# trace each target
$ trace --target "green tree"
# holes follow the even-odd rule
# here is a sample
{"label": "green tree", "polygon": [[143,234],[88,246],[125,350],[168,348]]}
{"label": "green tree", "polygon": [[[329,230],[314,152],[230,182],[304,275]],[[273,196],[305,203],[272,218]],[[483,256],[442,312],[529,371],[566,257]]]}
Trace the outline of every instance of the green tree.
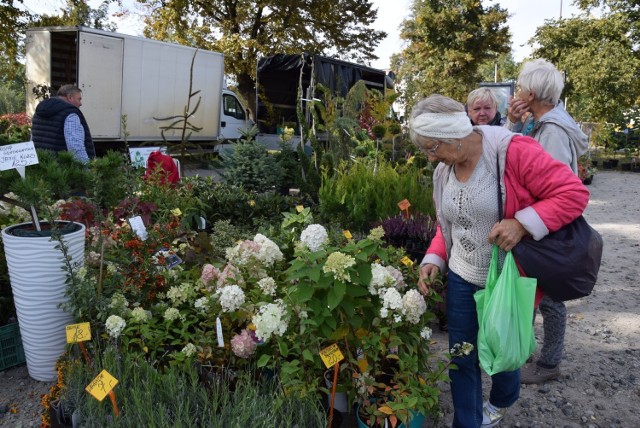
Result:
{"label": "green tree", "polygon": [[4,64],[6,60],[11,65],[2,72],[7,72],[13,75],[17,70],[19,47],[19,38],[15,36],[24,31],[28,24],[31,15],[17,5],[22,4],[22,0],[0,0],[0,61]]}
{"label": "green tree", "polygon": [[629,32],[628,34],[636,44],[640,41],[640,1],[636,0],[576,0],[574,3],[579,7],[588,12],[595,8],[605,8],[607,13],[621,14],[629,26]]}
{"label": "green tree", "polygon": [[0,116],[7,113],[17,113],[25,111],[25,93],[24,70],[24,65],[19,63],[15,65],[8,62],[0,55]]}
{"label": "green tree", "polygon": [[405,86],[405,101],[408,107],[412,106],[417,99],[432,93],[440,93],[461,100],[465,99],[468,92],[476,87],[480,80],[479,67],[488,60],[495,59],[497,55],[510,52],[510,37],[506,23],[508,15],[506,10],[497,5],[486,7],[478,0],[413,0],[410,17],[401,24],[401,38],[407,42],[407,47],[398,55],[394,55],[393,62],[398,72],[398,76]]}
{"label": "green tree", "polygon": [[540,45],[533,52],[533,57],[543,57],[553,62],[566,76],[565,96],[568,100],[568,108],[577,120],[597,122],[603,121],[618,122],[622,119],[622,113],[637,103],[640,92],[640,82],[637,77],[640,73],[640,56],[637,51],[637,47],[628,36],[632,26],[625,15],[620,13],[608,13],[601,18],[579,17],[569,19],[548,21],[542,26],[538,28],[532,40]]}
{"label": "green tree", "polygon": [[378,15],[370,0],[233,0],[221,1],[199,0],[137,0],[152,10],[146,21],[145,36],[221,52],[225,54],[225,71],[235,77],[239,91],[253,108],[255,96],[255,72],[258,57],[278,53],[297,53],[306,52],[320,54],[338,53],[342,59],[364,61],[375,59],[373,51],[386,33],[369,28]]}
{"label": "green tree", "polygon": [[[24,31],[29,27],[40,26],[83,26],[114,31],[116,26],[109,22],[108,9],[112,0],[104,0],[97,9],[91,8],[86,0],[67,0],[64,8],[60,9],[59,15],[34,15],[24,10],[23,4],[23,0],[0,0],[0,61],[3,65],[2,72],[9,74],[9,78],[13,78],[19,71],[18,65],[23,54]],[[10,65],[5,68],[4,63]]]}
{"label": "green tree", "polygon": [[97,29],[101,29],[109,31],[116,31],[116,25],[109,21],[108,9],[111,2],[110,0],[105,0],[95,9],[90,6],[86,0],[67,0],[65,7],[60,9],[60,15],[49,15],[45,14],[36,18],[33,23],[33,26],[86,26]]}
{"label": "green tree", "polygon": [[[485,82],[493,82],[495,81],[499,82],[516,81],[519,73],[519,65],[521,64],[515,62],[511,53],[507,53],[499,55],[495,58],[489,59],[480,65],[478,70],[480,77],[480,81]],[[497,80],[495,80],[496,76],[496,63],[497,65]]]}

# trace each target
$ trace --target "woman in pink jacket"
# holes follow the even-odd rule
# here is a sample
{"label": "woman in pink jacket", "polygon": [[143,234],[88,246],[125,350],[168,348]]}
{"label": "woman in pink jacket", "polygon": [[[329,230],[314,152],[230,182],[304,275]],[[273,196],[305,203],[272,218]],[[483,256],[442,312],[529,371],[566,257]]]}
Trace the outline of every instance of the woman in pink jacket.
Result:
{"label": "woman in pink jacket", "polygon": [[[447,312],[450,347],[467,342],[477,347],[478,321],[473,294],[485,285],[493,242],[505,251],[509,251],[523,238],[528,235],[537,240],[569,223],[582,214],[588,202],[589,192],[565,164],[555,160],[533,139],[512,133],[501,127],[480,126],[472,127],[461,103],[440,95],[433,95],[418,102],[411,113],[410,128],[412,142],[433,161],[440,161],[433,174],[434,199],[438,224],[437,232],[421,264],[419,287],[425,294],[438,272],[447,273]],[[458,368],[450,371],[451,387],[454,409],[453,427],[493,427],[499,424],[508,408],[518,400],[520,387],[520,370],[492,375],[492,388],[487,401],[483,404],[481,374],[476,350],[470,356],[453,359]],[[505,219],[498,223],[497,183],[501,185]],[[498,175],[496,160],[500,166]]]}

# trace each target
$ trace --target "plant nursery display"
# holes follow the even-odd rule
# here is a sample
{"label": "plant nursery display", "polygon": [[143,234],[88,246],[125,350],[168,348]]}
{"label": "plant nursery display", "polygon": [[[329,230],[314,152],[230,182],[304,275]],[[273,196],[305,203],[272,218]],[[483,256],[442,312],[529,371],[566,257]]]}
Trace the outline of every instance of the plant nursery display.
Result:
{"label": "plant nursery display", "polygon": [[[61,338],[55,340],[63,356],[49,365],[58,383],[43,400],[43,426],[81,420],[82,426],[179,426],[193,424],[211,426],[324,426],[334,382],[325,382],[325,372],[337,373],[335,389],[343,395],[343,412],[355,412],[367,426],[407,426],[438,414],[439,382],[446,380],[451,355],[434,355],[429,351],[430,323],[436,320],[435,312],[442,299],[436,291],[424,296],[417,289],[418,266],[399,242],[386,236],[385,226],[362,225],[352,233],[339,223],[321,224],[317,204],[308,195],[284,196],[271,189],[258,191],[193,177],[172,185],[132,170],[118,153],[91,161],[80,197],[66,195],[63,201],[42,200],[38,209],[53,219],[77,223],[83,246],[79,256],[63,238],[46,239],[62,256],[64,301],[60,309],[69,317],[59,327]],[[386,174],[416,199],[423,186],[415,175],[406,179],[380,162],[377,173]],[[427,240],[432,236],[433,221],[415,212],[408,220],[420,223],[409,227],[412,239]],[[343,358],[328,365],[321,355],[329,346],[338,349]],[[88,325],[82,340],[65,335],[65,329]],[[94,396],[92,386],[109,379],[103,396]],[[266,413],[255,406],[257,402],[270,403]],[[451,352],[469,352],[466,343]],[[13,288],[17,307],[22,292]],[[119,185],[110,180],[117,170]],[[349,224],[366,220],[355,216]],[[19,309],[19,323],[27,323]],[[234,211],[244,217],[235,220]]]}

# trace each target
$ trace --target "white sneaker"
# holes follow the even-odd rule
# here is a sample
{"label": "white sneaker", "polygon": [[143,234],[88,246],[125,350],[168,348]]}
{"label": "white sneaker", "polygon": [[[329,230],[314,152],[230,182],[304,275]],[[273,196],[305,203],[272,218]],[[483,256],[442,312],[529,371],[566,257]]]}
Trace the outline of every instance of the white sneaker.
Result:
{"label": "white sneaker", "polygon": [[497,426],[501,422],[504,417],[506,413],[507,408],[499,408],[494,406],[488,401],[486,401],[483,406],[483,419],[482,423],[481,428],[491,428]]}

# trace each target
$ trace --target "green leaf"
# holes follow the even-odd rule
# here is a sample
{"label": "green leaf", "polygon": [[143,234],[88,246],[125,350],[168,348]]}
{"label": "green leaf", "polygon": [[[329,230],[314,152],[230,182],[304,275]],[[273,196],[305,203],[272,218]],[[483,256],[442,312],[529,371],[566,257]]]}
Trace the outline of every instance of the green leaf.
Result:
{"label": "green leaf", "polygon": [[314,288],[310,285],[305,283],[306,284],[299,284],[294,295],[296,299],[296,303],[303,303],[309,301],[312,297],[314,292]]}
{"label": "green leaf", "polygon": [[257,366],[260,368],[265,367],[269,361],[271,357],[271,356],[267,354],[263,354],[259,359],[257,363]]}
{"label": "green leaf", "polygon": [[308,273],[309,278],[313,281],[316,282],[318,282],[321,274],[321,269],[322,269],[320,265],[316,265],[315,267],[311,269]]}
{"label": "green leaf", "polygon": [[361,264],[356,267],[356,271],[358,272],[358,276],[361,284],[366,285],[368,286],[371,281],[372,277],[371,265],[367,264]]}
{"label": "green leaf", "polygon": [[344,338],[349,332],[349,330],[347,326],[341,326],[333,332],[329,338],[330,339],[334,341],[340,340]]}
{"label": "green leaf", "polygon": [[307,349],[306,349],[302,352],[303,358],[307,361],[314,362],[314,355]]}
{"label": "green leaf", "polygon": [[335,309],[341,302],[345,294],[346,290],[346,284],[341,281],[336,281],[333,287],[329,290],[327,302],[330,310]]}
{"label": "green leaf", "polygon": [[282,356],[285,357],[287,356],[289,351],[287,346],[285,342],[279,342],[279,349]]}

